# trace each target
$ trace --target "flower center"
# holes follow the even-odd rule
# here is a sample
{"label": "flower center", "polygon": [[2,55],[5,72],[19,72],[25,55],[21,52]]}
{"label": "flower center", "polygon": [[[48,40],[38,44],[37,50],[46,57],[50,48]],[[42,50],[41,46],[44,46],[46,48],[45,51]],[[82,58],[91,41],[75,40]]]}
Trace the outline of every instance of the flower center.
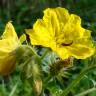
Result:
{"label": "flower center", "polygon": [[70,42],[72,43],[63,43],[60,45],[65,46],[69,46],[73,44],[73,41]]}

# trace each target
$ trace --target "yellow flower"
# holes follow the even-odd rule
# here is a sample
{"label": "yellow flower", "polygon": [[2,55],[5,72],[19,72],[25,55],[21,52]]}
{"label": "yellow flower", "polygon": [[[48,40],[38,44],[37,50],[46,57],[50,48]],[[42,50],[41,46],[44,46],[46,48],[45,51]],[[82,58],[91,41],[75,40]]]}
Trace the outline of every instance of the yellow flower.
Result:
{"label": "yellow flower", "polygon": [[78,59],[84,59],[91,56],[94,52],[94,50],[91,38],[91,34],[90,30],[84,29],[81,25],[81,21],[80,17],[74,14],[69,14],[68,10],[64,8],[56,7],[58,8],[49,8],[44,11],[44,14],[43,19],[38,19],[34,25],[33,24],[33,29],[26,29],[26,33],[30,36],[31,42],[34,45],[41,45],[45,47],[49,47],[50,48],[55,52],[63,59],[65,59],[71,56],[72,56]]}
{"label": "yellow flower", "polygon": [[20,44],[20,42],[19,41],[16,33],[13,26],[12,26],[11,22],[8,22],[6,26],[5,30],[2,36],[1,35],[0,44],[0,75],[7,75],[11,72],[12,72],[15,67],[16,61],[16,54],[15,56],[14,51]]}

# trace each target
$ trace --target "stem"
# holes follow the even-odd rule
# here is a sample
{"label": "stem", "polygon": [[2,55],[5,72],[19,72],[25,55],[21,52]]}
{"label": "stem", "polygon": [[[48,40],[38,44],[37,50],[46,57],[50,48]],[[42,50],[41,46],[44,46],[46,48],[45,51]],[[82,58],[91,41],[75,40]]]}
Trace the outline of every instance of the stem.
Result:
{"label": "stem", "polygon": [[68,96],[68,94],[71,90],[72,88],[76,86],[85,74],[92,70],[96,68],[96,65],[92,66],[90,66],[87,68],[81,71],[81,73],[75,78],[77,79],[74,79],[71,83],[63,92],[60,96]]}
{"label": "stem", "polygon": [[24,45],[22,46],[26,46],[26,48],[30,49],[33,54],[39,59],[40,59],[40,57],[33,49],[33,48],[27,45],[28,46]]}
{"label": "stem", "polygon": [[25,65],[26,65],[31,61],[32,57],[31,57],[27,59],[26,60],[24,63],[22,63],[20,67],[21,67],[20,70],[21,68],[21,73],[23,69]]}
{"label": "stem", "polygon": [[15,52],[15,53],[17,57],[17,59],[21,59],[24,54],[26,54],[26,56],[30,54],[33,56],[33,55],[36,56],[37,60],[41,62],[41,58],[40,57],[34,50],[31,46],[26,45],[22,45],[20,46],[15,50],[14,49],[13,55],[14,53]]}
{"label": "stem", "polygon": [[45,80],[45,82],[44,80],[45,84],[49,82],[51,78],[50,74]]}
{"label": "stem", "polygon": [[44,81],[43,84],[44,82],[44,88],[46,88],[48,84],[52,77],[51,76],[50,74]]}
{"label": "stem", "polygon": [[46,50],[43,55],[42,54],[41,60],[43,60],[47,54],[47,53],[51,50],[47,49]]}
{"label": "stem", "polygon": [[84,96],[94,91],[96,91],[96,88],[94,87],[92,88],[91,88],[83,92],[76,95],[74,96]]}
{"label": "stem", "polygon": [[10,96],[14,96],[14,94],[18,86],[18,81],[15,86],[13,88],[10,94],[8,95]]}

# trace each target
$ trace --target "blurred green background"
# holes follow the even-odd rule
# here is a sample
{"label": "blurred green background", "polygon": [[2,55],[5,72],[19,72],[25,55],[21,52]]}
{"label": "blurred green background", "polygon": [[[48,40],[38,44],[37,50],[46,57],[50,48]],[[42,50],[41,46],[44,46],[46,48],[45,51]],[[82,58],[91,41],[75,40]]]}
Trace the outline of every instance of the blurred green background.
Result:
{"label": "blurred green background", "polygon": [[[4,30],[5,24],[9,21],[11,20],[12,21],[18,35],[19,36],[24,33],[24,29],[29,28],[31,28],[36,20],[39,18],[42,18],[43,14],[43,10],[49,7],[53,8],[58,7],[58,6],[63,7],[68,9],[70,13],[73,13],[79,15],[82,19],[82,26],[85,28],[92,30],[92,35],[95,41],[96,39],[96,0],[0,0],[0,34],[2,34]],[[13,91],[12,89],[14,88],[17,83],[15,82],[20,81],[18,89],[16,92],[17,93],[11,96],[31,96],[31,89],[29,89],[29,85],[25,82],[23,85],[22,82],[19,80],[18,79],[18,72],[15,72],[10,79],[11,82],[8,85],[6,89],[6,87],[3,83],[1,84],[0,85],[0,96],[9,96],[8,94]],[[95,70],[86,75],[83,79],[78,85],[77,87],[73,89],[71,94],[69,95],[67,96],[75,96],[73,94],[81,92],[90,88],[94,86],[96,79],[96,70]],[[95,65],[96,59],[95,61],[96,57],[94,58],[92,57],[91,59],[81,60],[76,60],[74,61],[74,65],[77,65],[68,73],[72,73],[69,77],[71,78],[64,78],[63,77],[65,86],[68,86],[69,82],[71,82],[72,78],[73,80],[84,66],[84,68],[87,67],[89,64],[94,63]],[[96,92],[94,92],[92,93],[85,96],[96,96]],[[53,90],[58,90],[54,87],[55,89]]]}

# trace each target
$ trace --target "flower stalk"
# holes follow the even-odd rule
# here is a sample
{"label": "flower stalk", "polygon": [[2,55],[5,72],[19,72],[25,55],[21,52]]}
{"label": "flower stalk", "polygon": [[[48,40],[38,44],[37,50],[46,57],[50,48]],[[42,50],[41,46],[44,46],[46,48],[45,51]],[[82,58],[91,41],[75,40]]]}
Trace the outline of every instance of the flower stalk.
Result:
{"label": "flower stalk", "polygon": [[96,88],[94,87],[92,88],[91,88],[83,92],[76,95],[74,96],[84,96],[94,91],[96,91]]}

